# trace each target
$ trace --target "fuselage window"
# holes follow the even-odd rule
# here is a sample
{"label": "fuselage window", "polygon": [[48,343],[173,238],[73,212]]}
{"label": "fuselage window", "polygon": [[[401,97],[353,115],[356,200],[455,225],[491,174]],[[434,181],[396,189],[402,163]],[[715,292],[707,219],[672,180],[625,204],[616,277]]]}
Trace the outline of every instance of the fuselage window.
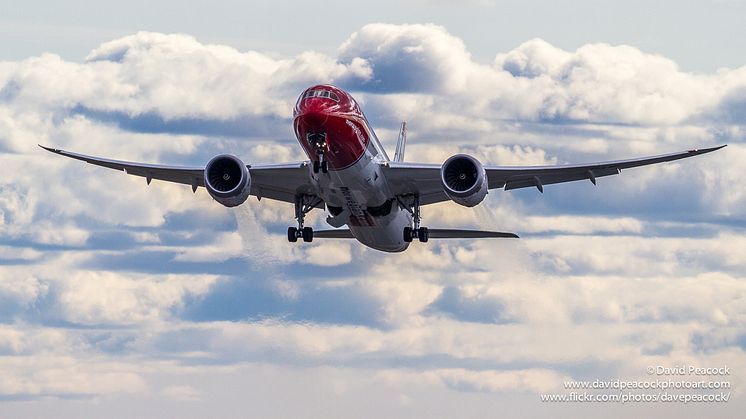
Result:
{"label": "fuselage window", "polygon": [[302,97],[304,99],[312,98],[314,97],[329,98],[335,101],[339,102],[339,96],[334,93],[330,91],[322,90],[310,90],[305,93]]}

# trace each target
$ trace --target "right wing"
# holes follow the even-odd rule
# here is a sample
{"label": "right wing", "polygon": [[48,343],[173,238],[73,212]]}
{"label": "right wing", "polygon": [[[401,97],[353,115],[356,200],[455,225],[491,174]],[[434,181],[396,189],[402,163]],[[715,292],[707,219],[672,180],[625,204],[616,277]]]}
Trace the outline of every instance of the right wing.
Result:
{"label": "right wing", "polygon": [[[265,198],[294,203],[296,194],[316,195],[310,182],[307,162],[274,164],[248,165],[251,178],[251,194],[260,198]],[[139,163],[101,158],[43,146],[39,146],[50,152],[86,162],[95,165],[122,171],[128,174],[146,178],[148,184],[154,179],[183,184],[190,185],[194,191],[200,186],[204,187],[204,167],[182,167]],[[318,207],[323,208],[323,200]]]}
{"label": "right wing", "polygon": [[[726,145],[716,147],[691,150],[654,156],[586,164],[543,166],[485,166],[489,189],[503,188],[507,190],[529,187],[535,187],[543,192],[543,185],[582,180],[589,180],[595,184],[596,178],[606,176],[619,174],[624,169],[687,158],[721,149]],[[450,200],[443,191],[440,176],[441,165],[395,162],[386,162],[383,168],[384,174],[392,187],[394,195],[418,194],[421,205],[425,205]]]}

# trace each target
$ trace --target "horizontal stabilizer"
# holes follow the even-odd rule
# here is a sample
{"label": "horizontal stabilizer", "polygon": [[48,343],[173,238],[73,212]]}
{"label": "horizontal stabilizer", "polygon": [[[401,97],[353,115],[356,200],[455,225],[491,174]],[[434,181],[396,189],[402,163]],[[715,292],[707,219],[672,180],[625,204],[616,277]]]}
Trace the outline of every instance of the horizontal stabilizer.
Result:
{"label": "horizontal stabilizer", "polygon": [[314,238],[332,238],[347,239],[351,239],[355,237],[352,234],[349,229],[338,229],[334,230],[322,230],[318,231],[314,230],[313,235]]}
{"label": "horizontal stabilizer", "polygon": [[[449,238],[454,239],[485,238],[520,238],[516,234],[505,232],[484,231],[476,230],[450,229],[436,229],[428,228],[428,235],[430,239],[445,239]],[[328,230],[314,231],[313,238],[329,238],[350,239],[354,238],[349,229],[339,229],[335,230]]]}
{"label": "horizontal stabilizer", "polygon": [[428,228],[428,234],[430,239],[437,239],[454,238],[454,239],[463,238],[519,238],[519,236],[513,233],[505,232],[483,231],[477,230],[449,229],[440,229]]}

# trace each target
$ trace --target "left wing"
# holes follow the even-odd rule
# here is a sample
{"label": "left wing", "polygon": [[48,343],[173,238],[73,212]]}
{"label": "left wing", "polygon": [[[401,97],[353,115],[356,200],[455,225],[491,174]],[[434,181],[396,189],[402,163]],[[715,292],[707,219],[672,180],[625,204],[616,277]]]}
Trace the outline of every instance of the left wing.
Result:
{"label": "left wing", "polygon": [[[623,160],[573,165],[537,166],[514,167],[510,166],[485,166],[489,189],[503,188],[507,190],[529,187],[535,187],[542,192],[544,185],[580,180],[589,180],[595,184],[596,178],[606,176],[619,174],[624,169],[677,160],[711,152],[726,147],[722,145],[717,147],[690,150],[681,152]],[[440,177],[441,165],[392,162],[386,162],[384,168],[384,175],[389,182],[394,195],[419,194],[421,206],[449,200],[443,192]]]}
{"label": "left wing", "polygon": [[[316,195],[309,181],[308,162],[256,165],[247,165],[251,176],[251,194],[260,198],[268,198],[290,203],[294,203],[296,194]],[[122,171],[128,174],[146,178],[148,184],[154,179],[183,184],[190,185],[194,192],[200,186],[204,187],[204,167],[182,167],[139,163],[101,158],[43,146],[39,146],[50,152],[86,162],[95,165]],[[319,205],[323,207],[323,202]]]}

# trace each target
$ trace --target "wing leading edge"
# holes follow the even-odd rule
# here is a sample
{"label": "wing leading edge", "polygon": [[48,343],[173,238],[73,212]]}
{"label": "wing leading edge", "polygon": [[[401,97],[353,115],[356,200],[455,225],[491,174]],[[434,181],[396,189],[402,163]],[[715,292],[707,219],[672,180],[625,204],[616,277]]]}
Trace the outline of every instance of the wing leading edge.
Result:
{"label": "wing leading edge", "polygon": [[[316,195],[309,181],[307,162],[255,165],[247,165],[251,176],[251,194],[260,198],[274,199],[285,202],[294,203],[296,194]],[[101,158],[38,145],[42,148],[50,152],[86,162],[90,164],[122,171],[128,174],[146,178],[148,184],[154,179],[176,183],[190,185],[195,192],[198,187],[204,187],[204,167],[184,167],[138,163],[125,161]],[[322,202],[319,207],[324,207]]]}
{"label": "wing leading edge", "polygon": [[[606,176],[619,174],[624,169],[683,159],[718,150],[727,145],[723,145],[715,147],[691,150],[654,156],[586,164],[545,166],[527,166],[523,167],[505,166],[485,166],[489,189],[503,188],[507,190],[529,187],[535,187],[543,193],[543,185],[582,180],[589,180],[595,184],[596,178]],[[440,176],[441,166],[436,164],[422,164],[387,162],[384,172],[387,179],[392,185],[395,194],[419,194],[421,205],[430,204],[449,200],[442,191]]]}

